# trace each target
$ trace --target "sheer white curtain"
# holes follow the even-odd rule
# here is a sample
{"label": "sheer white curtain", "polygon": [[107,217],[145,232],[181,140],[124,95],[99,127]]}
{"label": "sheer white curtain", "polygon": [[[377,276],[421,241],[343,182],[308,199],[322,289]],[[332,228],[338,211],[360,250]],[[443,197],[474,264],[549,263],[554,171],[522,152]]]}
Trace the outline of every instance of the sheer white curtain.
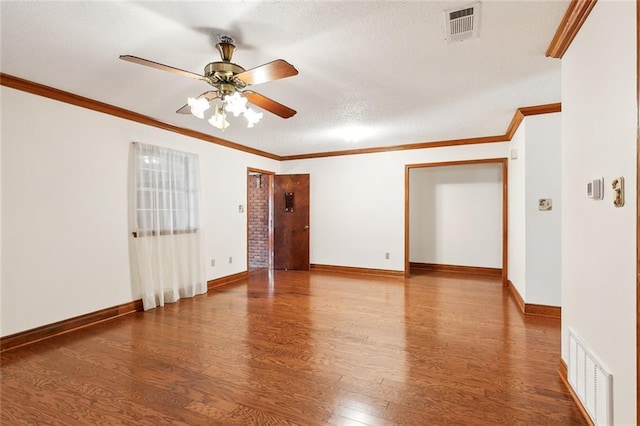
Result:
{"label": "sheer white curtain", "polygon": [[197,155],[140,143],[132,143],[132,181],[131,189],[134,247],[134,263],[136,267],[142,291],[142,299],[145,311],[177,300],[182,297],[189,297],[207,292],[207,285],[203,277],[201,258],[201,232],[199,226],[199,172]]}

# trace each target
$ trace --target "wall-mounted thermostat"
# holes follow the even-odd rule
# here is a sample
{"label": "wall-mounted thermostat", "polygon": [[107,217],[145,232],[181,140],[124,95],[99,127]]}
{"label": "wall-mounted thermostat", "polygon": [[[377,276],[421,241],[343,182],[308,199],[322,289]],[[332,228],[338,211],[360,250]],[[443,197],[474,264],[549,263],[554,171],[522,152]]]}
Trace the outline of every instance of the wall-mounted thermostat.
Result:
{"label": "wall-mounted thermostat", "polygon": [[603,178],[598,178],[593,180],[587,184],[587,196],[592,199],[599,200],[603,199]]}

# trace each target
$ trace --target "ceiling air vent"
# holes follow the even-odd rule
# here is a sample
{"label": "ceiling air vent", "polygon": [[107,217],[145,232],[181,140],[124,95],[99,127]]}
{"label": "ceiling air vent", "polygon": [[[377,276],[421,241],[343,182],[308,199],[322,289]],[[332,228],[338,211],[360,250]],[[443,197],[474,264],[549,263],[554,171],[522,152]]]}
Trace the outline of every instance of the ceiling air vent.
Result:
{"label": "ceiling air vent", "polygon": [[452,9],[444,11],[445,29],[447,42],[460,41],[479,36],[478,35],[478,31],[480,14],[480,3],[476,3],[460,8]]}

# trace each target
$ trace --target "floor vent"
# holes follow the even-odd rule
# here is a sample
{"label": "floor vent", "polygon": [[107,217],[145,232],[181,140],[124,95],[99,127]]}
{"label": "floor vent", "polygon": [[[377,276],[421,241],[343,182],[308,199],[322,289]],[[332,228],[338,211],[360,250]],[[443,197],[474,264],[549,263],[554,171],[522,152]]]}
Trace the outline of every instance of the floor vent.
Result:
{"label": "floor vent", "polygon": [[568,377],[568,381],[596,426],[613,426],[612,402],[612,376],[600,363],[588,347],[573,330],[569,330]]}
{"label": "floor vent", "polygon": [[444,11],[444,15],[446,39],[449,43],[455,41],[460,41],[479,36],[478,35],[478,31],[480,15],[480,2],[460,8],[452,9]]}

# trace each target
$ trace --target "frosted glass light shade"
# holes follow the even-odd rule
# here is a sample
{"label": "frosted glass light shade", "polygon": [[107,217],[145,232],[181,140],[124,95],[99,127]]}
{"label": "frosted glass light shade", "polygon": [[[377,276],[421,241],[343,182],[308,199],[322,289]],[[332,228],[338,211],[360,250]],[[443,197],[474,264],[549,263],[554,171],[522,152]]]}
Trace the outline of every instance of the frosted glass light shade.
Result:
{"label": "frosted glass light shade", "polygon": [[226,119],[226,112],[224,107],[220,108],[216,104],[214,113],[208,121],[211,125],[217,128],[222,130],[226,129],[229,125],[229,123]]}
{"label": "frosted glass light shade", "polygon": [[254,124],[258,123],[263,117],[263,113],[261,112],[257,112],[251,109],[252,108],[247,108],[247,109],[244,114],[244,115],[247,120],[247,127],[250,128],[254,126]]}
{"label": "frosted glass light shade", "polygon": [[204,112],[210,108],[209,102],[205,97],[199,98],[194,98],[188,97],[188,104],[191,109],[191,113],[195,116],[202,119],[204,118]]}
{"label": "frosted glass light shade", "polygon": [[243,113],[247,112],[247,99],[238,92],[234,92],[233,94],[225,97],[224,100],[226,107],[226,111],[230,112],[236,117]]}

